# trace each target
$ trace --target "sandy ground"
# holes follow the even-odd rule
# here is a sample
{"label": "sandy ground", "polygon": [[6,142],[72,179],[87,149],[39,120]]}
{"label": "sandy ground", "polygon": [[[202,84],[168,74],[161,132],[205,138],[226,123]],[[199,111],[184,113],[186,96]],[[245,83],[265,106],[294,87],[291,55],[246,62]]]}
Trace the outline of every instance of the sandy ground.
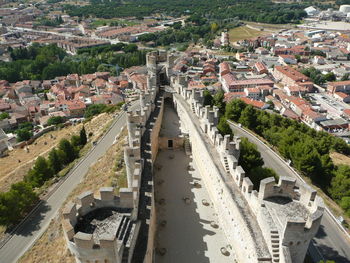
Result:
{"label": "sandy ground", "polygon": [[305,28],[310,30],[326,30],[341,31],[345,31],[350,30],[350,24],[346,22],[340,21],[319,21],[315,22],[311,22],[299,25],[297,26],[300,28]]}
{"label": "sandy ground", "polygon": [[[180,150],[163,150],[159,152],[156,161],[156,166],[155,179],[157,219],[159,226],[157,236],[157,248],[166,248],[167,251],[165,255],[157,255],[156,262],[162,262],[166,263],[177,262],[199,262],[203,263],[208,262],[233,262],[234,258],[232,251],[228,248],[231,254],[228,256],[221,255],[220,248],[229,246],[227,240],[221,227],[215,228],[210,225],[212,221],[218,224],[218,219],[208,193],[202,180],[196,169],[195,165],[182,149]],[[211,204],[206,206],[201,202],[205,199]],[[165,226],[160,225],[162,221],[166,222]],[[194,169],[188,170],[190,164]],[[188,198],[189,204],[183,199]]]}
{"label": "sandy ground", "polygon": [[[58,144],[61,139],[65,138],[69,139],[74,134],[78,134],[83,124],[78,124],[80,125],[71,126],[58,130],[47,133],[38,138],[34,143],[28,146],[29,152],[24,149],[19,148],[9,152],[9,156],[0,159],[0,191],[7,191],[12,183],[20,182],[32,166],[35,160],[39,156],[47,156],[50,150]],[[102,134],[106,127],[105,126],[112,120],[113,115],[104,113],[97,116],[87,123],[85,125],[86,130],[88,135],[91,131],[93,134],[89,141],[95,140]]]}
{"label": "sandy ground", "polygon": [[[154,173],[155,196],[157,215],[157,224],[156,245],[158,253],[156,256],[156,263],[167,263],[178,262],[187,263],[198,262],[202,263],[209,262],[215,262],[219,263],[232,262],[234,258],[231,250],[228,248],[231,254],[227,256],[221,254],[220,249],[229,245],[223,231],[219,225],[215,227],[211,226],[211,222],[218,224],[218,219],[205,186],[195,166],[190,157],[186,155],[183,148],[175,150],[160,150],[156,159]],[[174,109],[169,106],[169,104],[165,104],[165,108],[160,136],[175,137],[180,135],[179,119]],[[160,252],[165,248],[167,252],[162,256]],[[203,200],[208,200],[208,205],[203,205]]]}
{"label": "sandy ground", "polygon": [[[66,201],[66,203],[72,200],[84,191],[91,190],[97,193],[100,187],[116,185],[118,188],[127,186],[125,178],[119,178],[123,176],[123,165],[117,168],[116,165],[123,156],[123,147],[126,131],[124,130],[119,138],[118,142],[111,146],[105,155],[98,160],[90,169],[84,180],[70,195]],[[50,225],[43,235],[37,240],[35,244],[19,261],[21,263],[74,263],[75,261],[74,257],[70,255],[69,250],[67,250],[63,236],[61,224],[62,218],[62,207],[58,214],[52,221]]]}

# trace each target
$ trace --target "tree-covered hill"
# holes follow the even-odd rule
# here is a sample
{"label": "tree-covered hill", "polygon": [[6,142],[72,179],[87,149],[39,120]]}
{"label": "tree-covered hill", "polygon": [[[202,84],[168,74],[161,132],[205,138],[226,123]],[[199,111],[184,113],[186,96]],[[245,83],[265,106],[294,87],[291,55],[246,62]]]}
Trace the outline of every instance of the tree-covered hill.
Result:
{"label": "tree-covered hill", "polygon": [[89,5],[84,6],[66,5],[65,8],[70,16],[86,17],[90,16],[104,18],[127,17],[143,17],[158,13],[175,16],[194,14],[204,16],[210,19],[222,19],[238,17],[240,19],[244,20],[278,24],[285,23],[298,23],[306,14],[303,10],[307,5],[304,3],[295,3],[291,4],[279,3],[275,3],[269,0],[220,0],[216,1],[206,0],[176,0],[172,1],[164,0],[145,0],[113,1],[91,0]]}
{"label": "tree-covered hill", "polygon": [[84,74],[93,73],[97,71],[108,71],[115,72],[115,67],[106,65],[118,65],[123,68],[127,68],[132,66],[145,64],[145,57],[147,50],[139,50],[135,44],[126,44],[120,43],[113,45],[83,49],[78,51],[78,55],[72,56],[67,55],[65,51],[54,44],[46,45],[40,45],[36,43],[27,48],[10,49],[10,54],[13,61],[9,62],[0,62],[0,79],[4,79],[10,82],[16,82],[22,80],[42,80],[54,78],[58,76],[63,76],[72,73]]}

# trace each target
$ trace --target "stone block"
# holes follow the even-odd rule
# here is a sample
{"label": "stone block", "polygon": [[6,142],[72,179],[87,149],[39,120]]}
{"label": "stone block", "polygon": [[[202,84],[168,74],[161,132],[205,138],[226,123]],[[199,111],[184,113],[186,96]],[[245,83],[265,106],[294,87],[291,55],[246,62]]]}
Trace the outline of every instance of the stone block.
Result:
{"label": "stone block", "polygon": [[114,198],[114,191],[113,187],[104,187],[100,188],[100,191],[101,201],[112,201]]}
{"label": "stone block", "polygon": [[94,244],[92,236],[92,234],[82,233],[83,232],[79,232],[74,235],[74,243],[75,243],[77,247],[82,248],[88,249],[92,249],[92,248]]}
{"label": "stone block", "polygon": [[90,191],[86,191],[88,192],[85,192],[78,196],[78,201],[81,205],[83,207],[90,206],[94,201],[94,196],[92,192]]}

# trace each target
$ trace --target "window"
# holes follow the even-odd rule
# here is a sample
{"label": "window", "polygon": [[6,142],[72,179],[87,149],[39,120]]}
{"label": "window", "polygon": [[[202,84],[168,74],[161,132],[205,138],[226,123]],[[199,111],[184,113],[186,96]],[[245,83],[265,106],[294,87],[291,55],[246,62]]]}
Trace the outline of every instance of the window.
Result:
{"label": "window", "polygon": [[168,140],[168,148],[173,148],[173,140]]}

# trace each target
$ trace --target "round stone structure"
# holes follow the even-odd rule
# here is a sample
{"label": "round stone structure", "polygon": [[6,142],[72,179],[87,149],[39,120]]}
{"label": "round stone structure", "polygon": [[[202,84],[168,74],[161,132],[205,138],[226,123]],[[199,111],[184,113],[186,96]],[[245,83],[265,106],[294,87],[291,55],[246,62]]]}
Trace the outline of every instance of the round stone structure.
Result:
{"label": "round stone structure", "polygon": [[121,193],[121,196],[115,196],[113,187],[105,187],[100,189],[100,196],[95,197],[92,192],[86,192],[78,197],[78,204],[70,203],[66,206],[63,215],[64,219],[62,224],[68,247],[78,263],[113,263],[130,262],[132,257],[132,253],[137,239],[139,223],[133,220],[132,212],[133,212],[132,202],[127,197],[127,193]]}

